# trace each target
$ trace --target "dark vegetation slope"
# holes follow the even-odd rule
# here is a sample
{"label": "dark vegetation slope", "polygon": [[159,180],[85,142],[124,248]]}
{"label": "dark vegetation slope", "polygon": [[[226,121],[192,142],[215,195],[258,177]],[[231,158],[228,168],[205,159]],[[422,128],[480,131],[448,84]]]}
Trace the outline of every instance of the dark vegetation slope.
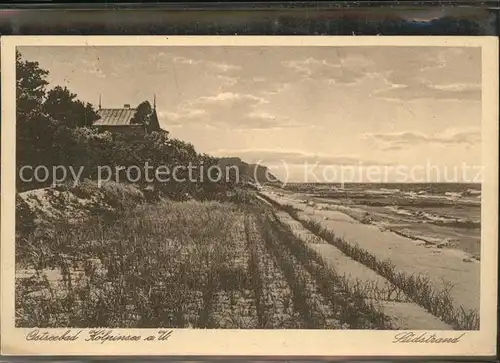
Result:
{"label": "dark vegetation slope", "polygon": [[[21,54],[17,53],[16,59],[17,133],[17,188],[18,192],[50,186],[54,181],[54,175],[43,181],[30,180],[30,170],[26,169],[22,180],[19,172],[23,166],[35,167],[43,166],[52,171],[57,167],[68,170],[70,166],[76,171],[82,170],[79,181],[86,179],[95,180],[99,177],[99,168],[107,172],[105,177],[115,181],[126,182],[132,181],[140,187],[152,187],[158,193],[174,199],[181,199],[187,196],[198,199],[219,199],[233,189],[239,181],[243,184],[256,181],[255,179],[265,180],[267,169],[261,166],[249,165],[238,159],[228,159],[221,163],[218,159],[205,154],[198,153],[192,144],[170,137],[168,131],[153,132],[145,136],[105,132],[101,132],[91,125],[99,118],[92,104],[80,101],[69,89],[58,86],[48,90],[47,76],[49,72],[41,68],[37,62],[23,59]],[[191,170],[179,167],[175,178],[156,177],[155,170],[160,166],[171,171],[176,167],[193,165]],[[221,175],[226,171],[220,166],[226,166],[232,162],[238,165],[240,173],[246,174],[237,178],[233,175]],[[133,123],[147,122],[149,112],[138,112]],[[129,168],[136,165],[139,169],[131,169],[131,174],[125,175],[125,171],[118,171],[117,167]],[[150,104],[146,101],[139,105],[138,109],[151,110]],[[146,164],[153,171],[146,177]],[[209,170],[213,164],[219,167]]]}
{"label": "dark vegetation slope", "polygon": [[220,157],[218,162],[222,170],[226,170],[232,176],[232,171],[231,167],[235,167],[238,171],[238,175],[240,176],[239,182],[242,183],[265,184],[279,184],[281,183],[277,177],[271,173],[267,167],[263,165],[257,164],[250,164],[243,161],[237,157],[225,157],[221,158]]}

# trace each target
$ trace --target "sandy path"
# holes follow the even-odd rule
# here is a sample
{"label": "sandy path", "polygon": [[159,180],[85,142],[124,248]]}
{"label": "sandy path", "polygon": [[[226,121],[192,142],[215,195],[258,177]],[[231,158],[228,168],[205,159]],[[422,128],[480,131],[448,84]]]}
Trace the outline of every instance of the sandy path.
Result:
{"label": "sandy path", "polygon": [[319,253],[327,264],[339,274],[347,277],[352,281],[359,280],[363,286],[370,286],[370,290],[373,294],[372,298],[380,304],[383,312],[386,316],[390,317],[395,328],[404,330],[409,329],[449,330],[453,328],[446,324],[415,303],[409,302],[402,292],[396,293],[390,293],[393,289],[393,285],[383,277],[367,267],[347,256],[334,246],[329,244],[306,229],[297,221],[292,218],[285,212],[278,212],[277,214],[280,220],[290,226],[295,235],[296,235],[306,242],[308,246]]}
{"label": "sandy path", "polygon": [[464,262],[466,255],[459,250],[443,249],[426,246],[424,243],[412,240],[389,231],[384,231],[373,225],[363,224],[358,222],[340,211],[321,210],[316,206],[308,206],[299,202],[304,198],[298,195],[279,196],[275,194],[264,192],[265,195],[281,204],[289,204],[302,211],[298,215],[303,218],[309,218],[321,223],[325,227],[334,232],[337,236],[341,236],[351,243],[355,243],[381,260],[390,259],[395,266],[397,270],[412,274],[420,274],[428,276],[439,291],[451,283],[453,287],[450,293],[456,305],[461,305],[467,309],[479,309],[480,297],[480,262]]}

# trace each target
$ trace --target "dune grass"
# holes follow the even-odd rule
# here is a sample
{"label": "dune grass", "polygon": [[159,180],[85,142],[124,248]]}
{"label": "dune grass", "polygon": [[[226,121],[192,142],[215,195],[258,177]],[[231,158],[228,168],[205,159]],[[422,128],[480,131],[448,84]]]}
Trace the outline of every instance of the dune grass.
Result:
{"label": "dune grass", "polygon": [[244,283],[243,273],[232,266],[235,256],[231,231],[238,228],[236,214],[241,213],[236,205],[213,202],[200,203],[196,202],[173,203],[166,201],[154,205],[144,204],[128,212],[119,219],[111,223],[95,220],[79,226],[58,226],[56,232],[42,243],[36,243],[36,236],[30,236],[19,243],[29,243],[29,255],[21,259],[29,277],[17,279],[16,300],[18,326],[59,327],[178,327],[190,326],[205,327],[217,324],[211,321],[213,297],[222,280],[228,289],[238,288]]}
{"label": "dune grass", "polygon": [[169,327],[265,329],[338,329],[385,328],[385,319],[357,288],[327,268],[319,256],[304,248],[304,241],[292,238],[293,232],[272,214],[272,209],[262,203],[246,203],[199,201],[174,202],[163,200],[154,204],[142,203],[131,209],[126,209],[113,219],[93,218],[82,224],[61,223],[21,237],[16,240],[19,253],[16,280],[16,325],[20,327],[65,327],[156,328]]}
{"label": "dune grass", "polygon": [[370,301],[365,289],[358,283],[338,274],[328,266],[319,253],[309,248],[304,241],[294,235],[293,231],[286,225],[285,225],[274,215],[266,221],[264,232],[268,235],[276,234],[274,239],[283,246],[279,249],[283,254],[283,249],[286,247],[310,275],[314,277],[316,283],[321,294],[326,297],[333,307],[336,313],[336,317],[339,321],[352,329],[391,329],[390,320],[381,311],[380,307]]}
{"label": "dune grass", "polygon": [[450,292],[453,286],[446,284],[443,290],[438,291],[432,283],[428,276],[412,274],[408,274],[397,270],[393,263],[389,260],[379,260],[377,257],[356,245],[349,242],[342,238],[338,237],[332,232],[325,228],[318,222],[300,219],[303,226],[338,248],[348,256],[370,268],[378,273],[404,292],[408,297],[437,317],[459,330],[475,330],[479,329],[479,313],[474,309],[465,310],[463,307],[456,307],[451,297]]}
{"label": "dune grass", "polygon": [[297,209],[290,205],[282,205],[267,196],[262,196],[274,206],[282,210],[287,213],[294,219],[301,223],[304,227],[313,233],[336,247],[348,256],[368,267],[387,279],[391,283],[402,291],[413,301],[423,307],[431,313],[453,327],[458,330],[478,330],[480,325],[479,312],[475,309],[465,309],[461,306],[456,306],[450,294],[451,286],[446,283],[444,289],[438,291],[432,283],[428,276],[410,274],[397,270],[393,263],[389,260],[380,260],[374,255],[363,249],[357,245],[335,235],[335,233],[322,226],[321,223],[300,217]]}
{"label": "dune grass", "polygon": [[[243,201],[238,198],[231,202],[193,201],[176,202],[163,200],[153,204],[142,202],[133,207],[117,208],[120,212],[112,218],[93,217],[82,224],[61,223],[43,227],[16,237],[16,325],[20,327],[73,327],[148,328],[169,327],[267,329],[391,329],[390,322],[372,298],[386,293],[339,275],[325,263],[318,253],[307,247],[307,242],[296,236],[288,224],[281,221],[270,206],[246,195]],[[336,246],[352,258],[368,266],[383,276],[410,298],[444,320],[466,330],[479,325],[475,313],[447,309],[453,305],[448,290],[437,294],[426,277],[409,276],[397,271],[389,261],[380,261],[357,246],[337,237],[317,223],[300,218],[292,206],[280,206],[270,199],[272,204],[287,212],[315,235]],[[109,199],[123,199],[121,191],[112,189]]]}

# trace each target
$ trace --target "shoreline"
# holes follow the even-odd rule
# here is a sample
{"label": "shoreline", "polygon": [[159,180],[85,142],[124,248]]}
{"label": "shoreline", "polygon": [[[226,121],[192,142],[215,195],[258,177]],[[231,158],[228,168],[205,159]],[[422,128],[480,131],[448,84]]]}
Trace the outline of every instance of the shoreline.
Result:
{"label": "shoreline", "polygon": [[290,194],[262,192],[267,196],[282,205],[288,204],[298,209],[300,215],[320,224],[337,235],[356,245],[383,260],[390,260],[395,266],[397,270],[410,274],[417,274],[429,277],[435,286],[440,289],[450,289],[450,294],[457,303],[467,309],[480,309],[480,262],[473,260],[464,260],[467,258],[464,252],[447,248],[440,248],[404,237],[389,230],[382,230],[374,224],[363,224],[345,213],[337,210],[326,210],[313,206],[301,203],[300,196],[295,193]]}

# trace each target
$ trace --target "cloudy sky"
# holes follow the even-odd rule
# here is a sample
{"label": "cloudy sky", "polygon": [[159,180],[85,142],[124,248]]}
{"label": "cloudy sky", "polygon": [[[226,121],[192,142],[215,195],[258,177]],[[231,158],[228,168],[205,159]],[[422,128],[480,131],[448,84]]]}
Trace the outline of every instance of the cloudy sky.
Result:
{"label": "cloudy sky", "polygon": [[[248,162],[260,161],[282,178],[292,181],[332,181],[340,167],[356,166],[363,170],[371,166],[402,167],[414,170],[413,181],[438,181],[428,167],[447,168],[448,180],[454,171],[459,181],[463,165],[481,165],[481,54],[478,48],[405,47],[85,47],[24,47],[19,49],[25,59],[38,61],[42,67],[48,70],[51,86],[60,85],[68,87],[82,99],[97,106],[100,92],[104,108],[120,107],[127,103],[135,105],[156,95],[160,124],[175,137],[193,143],[198,150],[217,156],[238,156]],[[387,181],[397,181],[393,170]]]}

